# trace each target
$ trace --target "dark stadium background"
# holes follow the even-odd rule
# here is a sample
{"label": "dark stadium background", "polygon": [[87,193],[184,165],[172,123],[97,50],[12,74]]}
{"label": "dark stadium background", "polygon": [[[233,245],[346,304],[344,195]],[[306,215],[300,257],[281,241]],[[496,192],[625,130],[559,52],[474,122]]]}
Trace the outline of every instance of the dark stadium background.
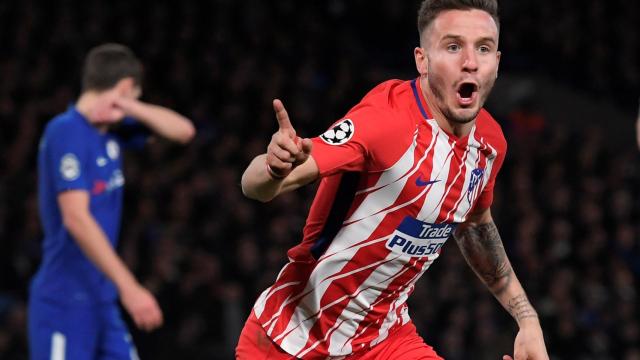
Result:
{"label": "dark stadium background", "polygon": [[[40,131],[51,116],[65,109],[78,93],[81,60],[89,48],[103,42],[121,42],[131,47],[146,64],[144,99],[174,108],[192,118],[199,130],[195,142],[185,148],[158,141],[142,152],[126,155],[126,211],[120,249],[122,256],[146,286],[156,293],[166,316],[166,326],[151,335],[133,331],[142,359],[231,359],[239,332],[257,294],[271,282],[286,259],[285,250],[298,241],[314,186],[263,205],[243,198],[239,186],[240,174],[253,156],[263,151],[276,125],[270,104],[274,97],[282,98],[300,135],[315,136],[348,110],[374,85],[389,78],[414,78],[412,51],[417,42],[415,15],[419,1],[311,0],[247,1],[51,1],[0,1],[0,282],[0,359],[27,359],[25,329],[27,285],[40,259],[41,230],[37,216],[35,159]],[[501,74],[487,107],[501,123],[509,141],[509,154],[497,185],[494,213],[512,262],[531,299],[539,311],[551,359],[640,360],[639,161],[634,126],[640,91],[639,2],[624,0],[501,1]],[[442,258],[427,272],[412,296],[410,312],[423,337],[448,359],[497,359],[511,350],[516,326],[468,269],[453,242],[446,244]]]}

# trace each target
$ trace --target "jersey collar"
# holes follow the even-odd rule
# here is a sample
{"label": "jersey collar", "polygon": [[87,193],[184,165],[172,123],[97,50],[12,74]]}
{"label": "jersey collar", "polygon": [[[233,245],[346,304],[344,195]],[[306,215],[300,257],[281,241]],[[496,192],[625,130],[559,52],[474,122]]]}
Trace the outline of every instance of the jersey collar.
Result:
{"label": "jersey collar", "polygon": [[422,93],[420,82],[417,80],[420,78],[416,78],[411,81],[411,86],[414,96],[417,105],[420,112],[425,120],[434,119],[430,114],[428,107]]}

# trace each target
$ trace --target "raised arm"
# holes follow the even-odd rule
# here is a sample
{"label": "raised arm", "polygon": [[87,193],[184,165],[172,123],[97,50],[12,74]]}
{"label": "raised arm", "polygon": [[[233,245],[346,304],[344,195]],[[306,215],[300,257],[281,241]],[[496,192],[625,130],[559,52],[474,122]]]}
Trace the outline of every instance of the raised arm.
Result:
{"label": "raised arm", "polygon": [[123,113],[136,119],[152,130],[155,133],[169,140],[184,144],[192,140],[195,135],[195,129],[190,120],[174,111],[164,107],[143,102],[139,100],[123,97],[118,97],[115,101],[115,105],[123,111]]}
{"label": "raised arm", "polygon": [[[515,274],[506,253],[497,228],[493,220],[489,209],[484,209],[471,215],[467,221],[459,226],[455,233],[454,237],[466,261],[473,270],[503,306],[516,321],[520,329],[514,344],[514,360],[549,360],[544,342],[543,336],[537,313],[529,301],[523,288]],[[511,360],[511,356],[505,355],[502,359]]]}
{"label": "raised arm", "polygon": [[279,127],[278,131],[274,133],[265,153],[254,158],[243,174],[241,182],[243,193],[250,198],[265,202],[271,200],[280,194],[297,188],[313,181],[317,178],[319,173],[317,165],[311,156],[312,143],[310,139],[298,137],[289,119],[287,112],[280,100],[274,100],[273,105]]}

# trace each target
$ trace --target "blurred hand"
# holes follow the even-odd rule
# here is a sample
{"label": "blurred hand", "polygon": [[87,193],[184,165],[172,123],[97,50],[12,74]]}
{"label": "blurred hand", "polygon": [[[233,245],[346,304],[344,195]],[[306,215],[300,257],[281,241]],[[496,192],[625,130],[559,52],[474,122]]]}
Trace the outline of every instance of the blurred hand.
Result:
{"label": "blurred hand", "polygon": [[515,339],[514,346],[514,356],[504,355],[502,359],[505,360],[549,360],[541,328],[536,318],[535,322],[530,322],[531,325],[521,326],[521,327]]}
{"label": "blurred hand", "polygon": [[285,177],[296,167],[304,163],[308,158],[311,152],[312,146],[312,141],[307,138],[301,138],[296,135],[296,132],[291,123],[288,114],[281,101],[277,99],[272,102],[279,126],[278,132],[274,133],[267,149],[266,159],[267,165],[271,172],[277,177]]}
{"label": "blurred hand", "polygon": [[100,95],[90,116],[96,124],[112,124],[121,121],[126,115],[124,110],[118,103],[120,100],[121,96],[114,91]]}
{"label": "blurred hand", "polygon": [[122,304],[133,320],[138,328],[145,331],[150,331],[155,329],[162,325],[163,321],[163,315],[155,298],[148,290],[138,284],[136,284],[121,292],[120,296]]}

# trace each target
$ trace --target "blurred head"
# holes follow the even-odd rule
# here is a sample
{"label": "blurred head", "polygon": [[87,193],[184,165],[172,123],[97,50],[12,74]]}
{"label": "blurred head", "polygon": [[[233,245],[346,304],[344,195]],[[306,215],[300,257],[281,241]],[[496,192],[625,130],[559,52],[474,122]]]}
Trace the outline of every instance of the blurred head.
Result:
{"label": "blurred head", "polygon": [[499,26],[496,0],[423,0],[418,15],[418,28],[420,36],[420,45],[414,51],[417,70],[421,75],[431,105],[451,122],[464,124],[475,119],[491,90],[497,77],[500,54],[498,50]]}
{"label": "blurred head", "polygon": [[120,95],[134,98],[140,96],[143,71],[141,62],[133,53],[130,49],[123,45],[112,43],[108,43],[96,47],[91,50],[85,59],[82,78],[82,93],[90,91],[100,93],[116,89],[120,92]]}

